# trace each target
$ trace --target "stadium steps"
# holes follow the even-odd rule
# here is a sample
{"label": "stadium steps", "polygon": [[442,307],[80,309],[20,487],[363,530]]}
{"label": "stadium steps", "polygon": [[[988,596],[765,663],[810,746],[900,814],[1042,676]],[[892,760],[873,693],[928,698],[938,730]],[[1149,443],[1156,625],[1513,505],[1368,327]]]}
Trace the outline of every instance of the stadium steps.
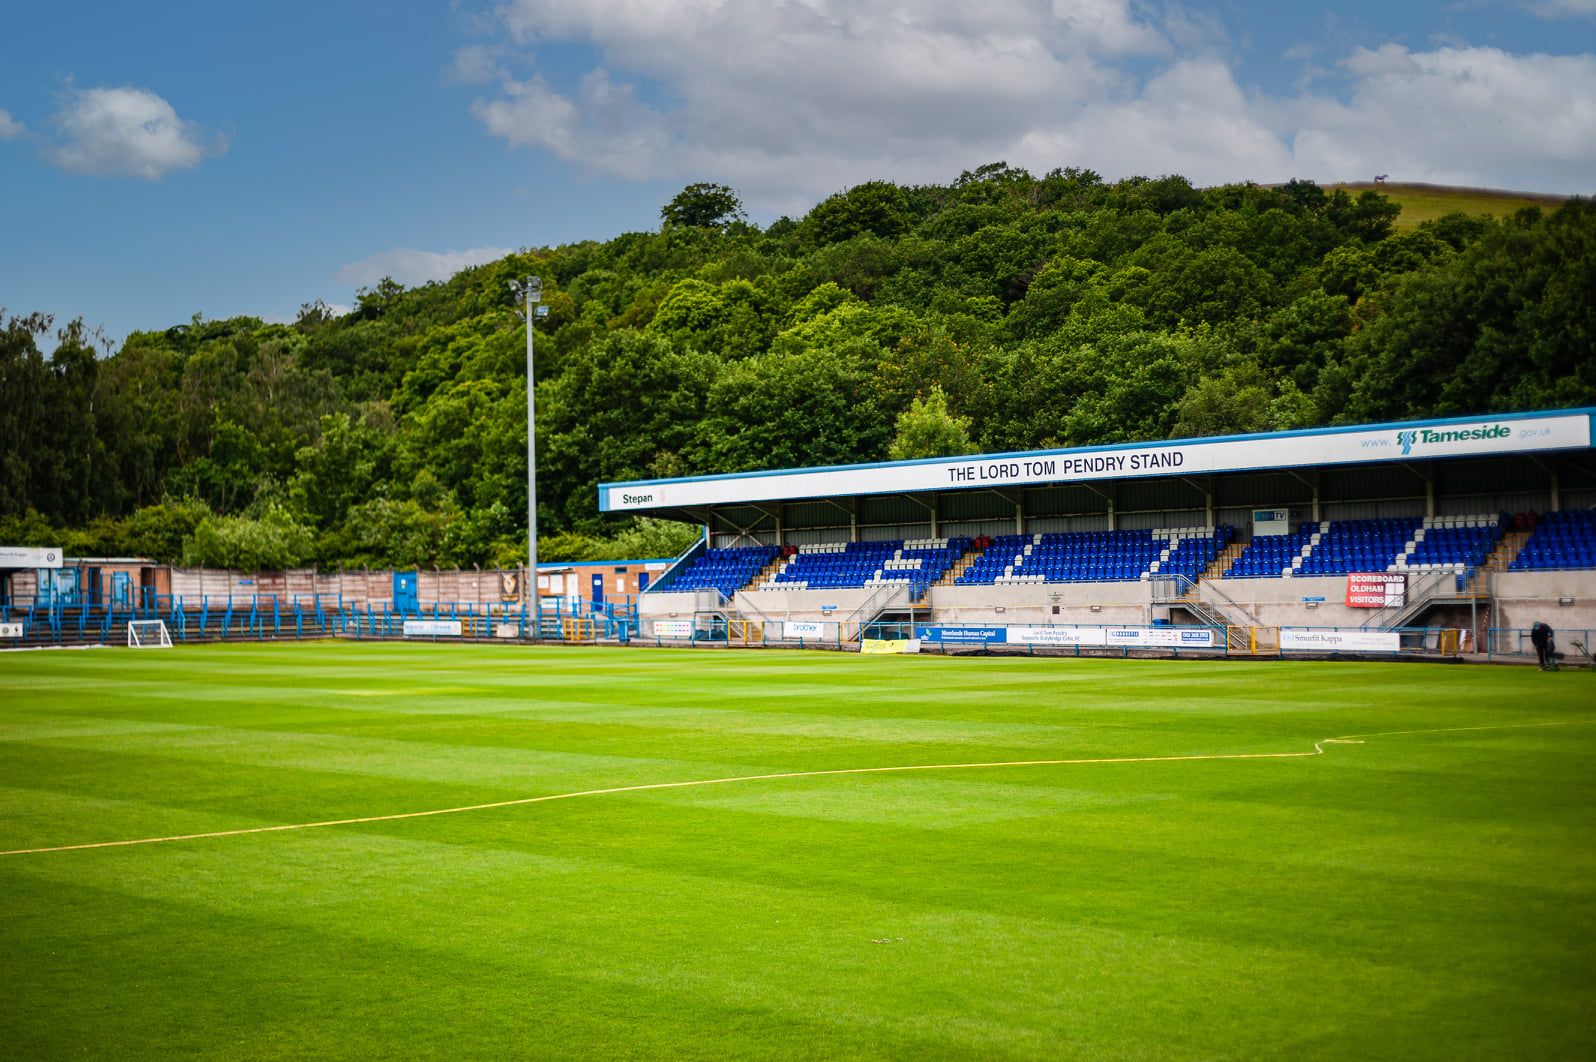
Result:
{"label": "stadium steps", "polygon": [[1529,531],[1510,531],[1504,535],[1486,561],[1483,567],[1493,571],[1506,571],[1521,553],[1531,534]]}
{"label": "stadium steps", "polygon": [[1236,541],[1225,547],[1205,571],[1199,575],[1199,579],[1222,579],[1246,549],[1247,543]]}
{"label": "stadium steps", "polygon": [[972,545],[966,552],[951,565],[944,574],[934,585],[939,586],[952,586],[962,574],[981,557],[984,551]]}
{"label": "stadium steps", "polygon": [[797,554],[790,556],[782,556],[778,554],[772,561],[759,571],[749,583],[741,589],[748,590],[755,590],[762,589],[772,584],[777,576],[796,559]]}

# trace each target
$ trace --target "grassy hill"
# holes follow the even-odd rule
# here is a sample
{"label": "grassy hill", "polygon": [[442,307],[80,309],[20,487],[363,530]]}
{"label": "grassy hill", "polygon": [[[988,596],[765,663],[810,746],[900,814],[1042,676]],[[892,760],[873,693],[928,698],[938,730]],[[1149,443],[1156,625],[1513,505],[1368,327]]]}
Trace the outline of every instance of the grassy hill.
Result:
{"label": "grassy hill", "polygon": [[1368,189],[1379,192],[1403,207],[1395,225],[1402,229],[1416,228],[1421,223],[1455,212],[1504,218],[1525,207],[1538,207],[1545,211],[1557,210],[1566,200],[1567,196],[1415,183],[1395,183],[1351,182],[1325,187],[1329,190],[1342,188],[1355,195]]}

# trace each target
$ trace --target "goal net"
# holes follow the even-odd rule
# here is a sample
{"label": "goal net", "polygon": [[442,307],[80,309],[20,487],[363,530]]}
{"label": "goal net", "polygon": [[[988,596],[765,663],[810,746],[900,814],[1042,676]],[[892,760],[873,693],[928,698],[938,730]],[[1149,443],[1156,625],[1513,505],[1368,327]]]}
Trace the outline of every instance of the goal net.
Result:
{"label": "goal net", "polygon": [[173,644],[164,621],[158,619],[129,621],[127,625],[127,646],[131,648],[171,648]]}

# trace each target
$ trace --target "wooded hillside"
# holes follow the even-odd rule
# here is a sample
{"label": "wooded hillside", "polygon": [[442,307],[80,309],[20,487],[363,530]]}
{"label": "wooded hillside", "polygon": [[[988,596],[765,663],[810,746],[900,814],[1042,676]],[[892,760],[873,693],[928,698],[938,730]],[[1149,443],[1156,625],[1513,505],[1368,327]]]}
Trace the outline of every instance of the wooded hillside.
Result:
{"label": "wooded hillside", "polygon": [[600,518],[594,488],[599,481],[1248,431],[1596,403],[1596,205],[1577,198],[1550,215],[1529,209],[1502,220],[1449,215],[1397,232],[1397,206],[1376,193],[1327,192],[1310,183],[1196,189],[1179,176],[1106,183],[1089,171],[1066,169],[1039,177],[996,163],[939,186],[859,185],[764,229],[746,222],[732,189],[694,184],[664,207],[659,231],[520,253],[413,290],[378,283],[342,318],[311,304],[293,324],[204,319],[130,336],[115,353],[96,352],[82,325],[0,313],[0,541],[216,565],[514,565],[525,555],[525,342],[509,280],[529,273],[542,277],[549,315],[538,322],[539,494],[545,557],[657,555],[681,548],[679,526]]}

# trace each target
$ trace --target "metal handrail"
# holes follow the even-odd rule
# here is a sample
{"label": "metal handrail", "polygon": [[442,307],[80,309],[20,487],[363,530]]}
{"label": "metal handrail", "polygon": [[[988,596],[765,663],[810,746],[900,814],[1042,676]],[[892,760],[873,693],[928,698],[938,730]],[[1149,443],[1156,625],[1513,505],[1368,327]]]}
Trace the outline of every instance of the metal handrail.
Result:
{"label": "metal handrail", "polygon": [[882,612],[890,602],[886,600],[878,601],[884,593],[888,598],[894,597],[899,590],[907,591],[908,583],[891,582],[882,584],[863,602],[839,624],[839,636],[843,636],[850,624],[855,624],[857,618],[868,609],[872,610],[868,620],[858,621],[851,636],[847,636],[850,641],[858,640],[864,628]]}
{"label": "metal handrail", "polygon": [[[1154,604],[1172,604],[1195,605],[1198,611],[1210,611],[1217,626],[1245,626],[1250,622],[1245,611],[1214,585],[1212,580],[1200,580],[1179,574],[1153,576]],[[1158,591],[1165,585],[1175,588],[1173,593],[1167,592],[1161,597]],[[1205,600],[1202,595],[1206,592],[1217,598],[1218,602]],[[1243,622],[1238,623],[1231,611],[1242,617]]]}
{"label": "metal handrail", "polygon": [[686,563],[708,550],[708,538],[701,537],[685,551],[661,573],[660,577],[652,582],[642,593],[669,592],[670,583]]}
{"label": "metal handrail", "polygon": [[1451,583],[1454,587],[1458,573],[1455,569],[1443,569],[1410,574],[1403,603],[1384,606],[1369,615],[1360,626],[1366,629],[1383,629],[1400,626],[1401,622],[1438,599],[1473,596],[1464,591],[1441,592],[1441,588]]}

